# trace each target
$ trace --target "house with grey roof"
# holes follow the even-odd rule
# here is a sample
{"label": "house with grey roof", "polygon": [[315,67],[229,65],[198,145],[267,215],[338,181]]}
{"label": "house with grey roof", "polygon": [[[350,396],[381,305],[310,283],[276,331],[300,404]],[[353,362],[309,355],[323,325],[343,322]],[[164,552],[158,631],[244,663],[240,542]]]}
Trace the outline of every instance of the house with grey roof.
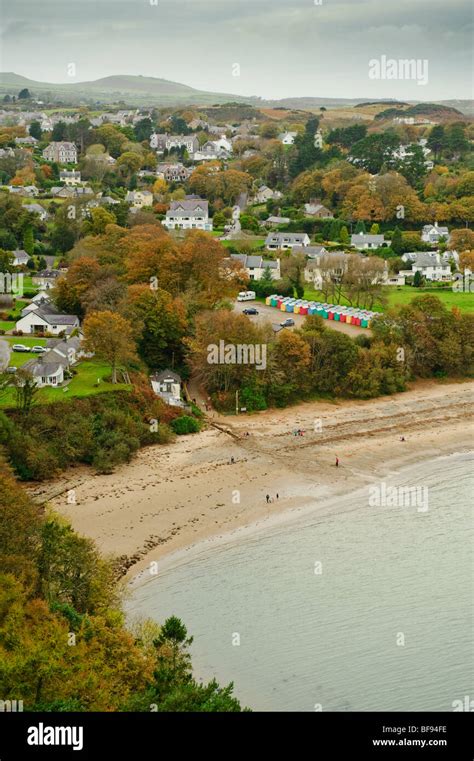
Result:
{"label": "house with grey roof", "polygon": [[270,250],[291,249],[297,246],[307,247],[310,243],[310,237],[305,233],[295,233],[279,232],[277,233],[269,233],[265,241],[265,247]]}
{"label": "house with grey roof", "polygon": [[182,200],[171,201],[170,208],[166,213],[166,217],[162,222],[163,226],[169,229],[197,229],[209,231],[213,229],[212,221],[209,217],[208,201],[199,197],[195,198],[188,197]]}
{"label": "house with grey roof", "polygon": [[60,386],[64,380],[64,367],[60,362],[53,358],[48,357],[50,353],[44,354],[32,359],[23,365],[22,369],[30,373],[38,387],[50,386],[55,387]]}
{"label": "house with grey roof", "polygon": [[258,255],[231,254],[230,259],[231,260],[240,262],[244,268],[250,280],[260,280],[266,270],[270,271],[271,276],[273,280],[278,280],[281,278],[280,263],[280,259],[272,260],[269,259],[265,260],[262,256]]}
{"label": "house with grey roof", "polygon": [[264,222],[263,224],[268,227],[277,227],[281,225],[287,225],[291,222],[289,217],[269,216]]}
{"label": "house with grey roof", "polygon": [[41,221],[45,221],[49,219],[50,215],[44,207],[37,203],[33,203],[31,204],[24,204],[22,208],[28,212],[33,214],[34,213],[38,215]]}
{"label": "house with grey roof", "polygon": [[399,274],[406,277],[413,276],[418,271],[426,280],[435,281],[450,281],[452,277],[451,267],[448,261],[442,258],[438,252],[415,252],[404,254],[401,258],[412,268],[404,270],[400,270]]}
{"label": "house with grey roof", "polygon": [[309,203],[304,203],[304,211],[305,215],[315,218],[325,219],[333,217],[333,213],[326,207],[318,201],[312,201]]}
{"label": "house with grey roof", "polygon": [[185,148],[188,153],[192,154],[199,149],[199,142],[195,134],[187,135],[171,135],[166,133],[162,134],[153,133],[150,137],[150,147],[155,149],[159,153],[164,153],[165,150],[172,150]]}
{"label": "house with grey roof", "polygon": [[439,243],[440,240],[443,239],[447,241],[449,238],[449,231],[447,227],[439,226],[437,222],[433,224],[428,224],[423,226],[421,236],[422,241],[429,243]]}
{"label": "house with grey roof", "polygon": [[51,288],[55,285],[56,281],[63,273],[58,269],[46,269],[33,274],[32,277],[32,283],[36,286],[41,289],[47,289]]}
{"label": "house with grey roof", "polygon": [[60,170],[60,181],[63,182],[67,185],[75,186],[81,184],[81,172],[74,170],[68,171],[70,170]]}
{"label": "house with grey roof", "polygon": [[324,254],[328,253],[326,248],[323,245],[315,244],[314,245],[302,246],[294,246],[292,250],[294,254],[295,253],[304,253],[308,258],[313,259],[317,258]]}
{"label": "house with grey roof", "polygon": [[31,258],[25,250],[18,250],[13,251],[13,257],[12,266],[26,266]]}
{"label": "house with grey roof", "polygon": [[79,318],[75,315],[59,314],[55,312],[51,312],[51,306],[30,311],[18,320],[15,327],[17,331],[22,331],[23,334],[30,334],[47,333],[53,335],[70,334],[74,329],[79,328],[80,324]]}
{"label": "house with grey roof", "polygon": [[77,163],[77,148],[74,143],[66,141],[59,141],[55,142],[51,142],[43,151],[42,155],[46,160],[61,163]]}
{"label": "house with grey roof", "polygon": [[390,241],[384,241],[384,237],[383,234],[367,234],[360,232],[362,233],[356,233],[351,236],[351,245],[360,250],[369,249],[375,249],[381,247],[385,243],[390,246]]}

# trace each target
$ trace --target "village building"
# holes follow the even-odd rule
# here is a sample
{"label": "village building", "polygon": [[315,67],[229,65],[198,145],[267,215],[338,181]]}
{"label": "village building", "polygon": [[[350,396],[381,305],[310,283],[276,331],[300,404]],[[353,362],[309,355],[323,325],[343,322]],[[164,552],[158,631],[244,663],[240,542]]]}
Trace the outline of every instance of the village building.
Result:
{"label": "village building", "polygon": [[170,208],[166,213],[166,217],[163,221],[162,224],[169,229],[199,229],[209,231],[213,229],[212,221],[209,217],[208,201],[201,198],[191,198],[188,196],[183,200],[171,201]]}
{"label": "village building", "polygon": [[265,241],[265,248],[270,250],[291,249],[297,246],[307,247],[310,243],[310,237],[305,233],[293,233],[279,232],[277,233],[269,233]]}
{"label": "village building", "polygon": [[181,397],[181,377],[173,371],[167,369],[149,376],[152,388],[155,394],[162,398],[168,405],[172,406],[183,407],[184,403]]}
{"label": "village building", "polygon": [[281,278],[280,263],[280,259],[272,260],[266,260],[261,256],[257,255],[231,254],[230,259],[234,261],[239,261],[245,270],[250,280],[260,280],[266,271],[270,272],[272,280],[278,280]]}
{"label": "village building", "polygon": [[66,141],[62,141],[58,142],[52,142],[44,149],[42,154],[45,159],[49,161],[53,161],[59,163],[77,163],[77,149],[74,143]]}

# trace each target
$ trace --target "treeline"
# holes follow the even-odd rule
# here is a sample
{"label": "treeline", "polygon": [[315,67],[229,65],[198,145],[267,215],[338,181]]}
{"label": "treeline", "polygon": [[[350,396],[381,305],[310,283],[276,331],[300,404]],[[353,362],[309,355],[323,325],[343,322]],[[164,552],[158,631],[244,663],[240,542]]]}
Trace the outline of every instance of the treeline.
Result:
{"label": "treeline", "polygon": [[[235,409],[235,391],[239,391],[240,404],[249,411],[265,409],[272,406],[282,407],[297,401],[323,395],[365,399],[404,390],[408,381],[421,377],[469,376],[473,373],[474,316],[456,310],[448,311],[438,298],[427,295],[416,298],[409,304],[396,311],[391,310],[372,321],[372,335],[363,334],[355,339],[328,327],[319,315],[308,316],[301,329],[291,332],[283,330],[275,334],[270,325],[262,326],[249,322],[244,316],[225,311],[203,314],[197,319],[195,336],[188,340],[189,360],[194,371],[207,388],[217,408],[230,411]],[[235,361],[226,362],[224,352],[220,362],[210,361],[210,347],[218,346],[221,340],[226,345],[252,347],[258,360],[252,364]]]}
{"label": "treeline", "polygon": [[181,409],[169,407],[156,397],[146,382],[136,382],[133,392],[121,391],[39,405],[26,409],[0,413],[0,441],[17,476],[22,480],[44,481],[70,466],[81,464],[91,465],[98,473],[110,473],[118,465],[129,461],[140,447],[155,444],[166,444],[174,439],[175,434],[191,432],[201,427],[199,421],[193,417],[181,415]]}
{"label": "treeline", "polygon": [[194,679],[188,649],[192,639],[179,619],[171,616],[161,627],[152,621],[144,621],[127,630],[120,604],[113,563],[101,558],[92,541],[76,534],[69,525],[56,516],[44,515],[19,486],[5,462],[0,460],[0,694],[3,701],[23,701],[23,711],[241,711],[239,703],[232,695],[232,684],[222,688],[213,680],[208,684],[200,684]]}

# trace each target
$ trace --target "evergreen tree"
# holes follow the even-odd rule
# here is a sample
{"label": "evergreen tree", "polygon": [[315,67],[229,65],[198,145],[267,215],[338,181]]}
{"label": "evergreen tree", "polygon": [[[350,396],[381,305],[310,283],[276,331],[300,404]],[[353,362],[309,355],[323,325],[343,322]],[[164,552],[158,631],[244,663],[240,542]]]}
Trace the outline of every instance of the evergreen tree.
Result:
{"label": "evergreen tree", "polygon": [[432,150],[436,159],[440,156],[446,146],[446,137],[445,133],[444,126],[440,125],[435,125],[431,130],[428,139],[427,143],[427,147]]}
{"label": "evergreen tree", "polygon": [[31,95],[28,89],[29,88],[24,88],[19,92],[18,97],[19,100],[26,100],[31,98]]}
{"label": "evergreen tree", "polygon": [[29,135],[41,141],[42,133],[40,122],[36,121],[32,121],[29,128]]}
{"label": "evergreen tree", "polygon": [[344,224],[341,229],[339,235],[339,239],[341,243],[345,246],[349,245],[350,241],[350,238],[347,227]]}
{"label": "evergreen tree", "polygon": [[33,228],[30,224],[24,229],[23,236],[23,248],[30,256],[33,255],[34,249],[34,237]]}
{"label": "evergreen tree", "polygon": [[357,234],[361,233],[365,234],[366,232],[366,228],[365,223],[363,220],[359,220],[356,225],[355,232]]}
{"label": "evergreen tree", "polygon": [[391,248],[396,254],[398,256],[403,253],[404,249],[402,233],[398,227],[396,227],[393,233],[391,243]]}

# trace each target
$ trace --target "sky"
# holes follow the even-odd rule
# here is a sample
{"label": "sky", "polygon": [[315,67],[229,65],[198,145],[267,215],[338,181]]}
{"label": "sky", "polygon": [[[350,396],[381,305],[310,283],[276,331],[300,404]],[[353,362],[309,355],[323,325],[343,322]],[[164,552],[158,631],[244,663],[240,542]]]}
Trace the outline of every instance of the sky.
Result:
{"label": "sky", "polygon": [[[71,82],[86,81],[115,74],[132,74],[165,78],[205,90],[276,99],[301,96],[318,97],[391,98],[411,100],[439,100],[472,98],[472,0],[2,0],[1,22],[0,69],[45,82]],[[409,77],[398,61],[406,59],[418,61],[418,73]],[[384,60],[395,61],[388,72]],[[394,78],[381,78],[389,72]]]}

